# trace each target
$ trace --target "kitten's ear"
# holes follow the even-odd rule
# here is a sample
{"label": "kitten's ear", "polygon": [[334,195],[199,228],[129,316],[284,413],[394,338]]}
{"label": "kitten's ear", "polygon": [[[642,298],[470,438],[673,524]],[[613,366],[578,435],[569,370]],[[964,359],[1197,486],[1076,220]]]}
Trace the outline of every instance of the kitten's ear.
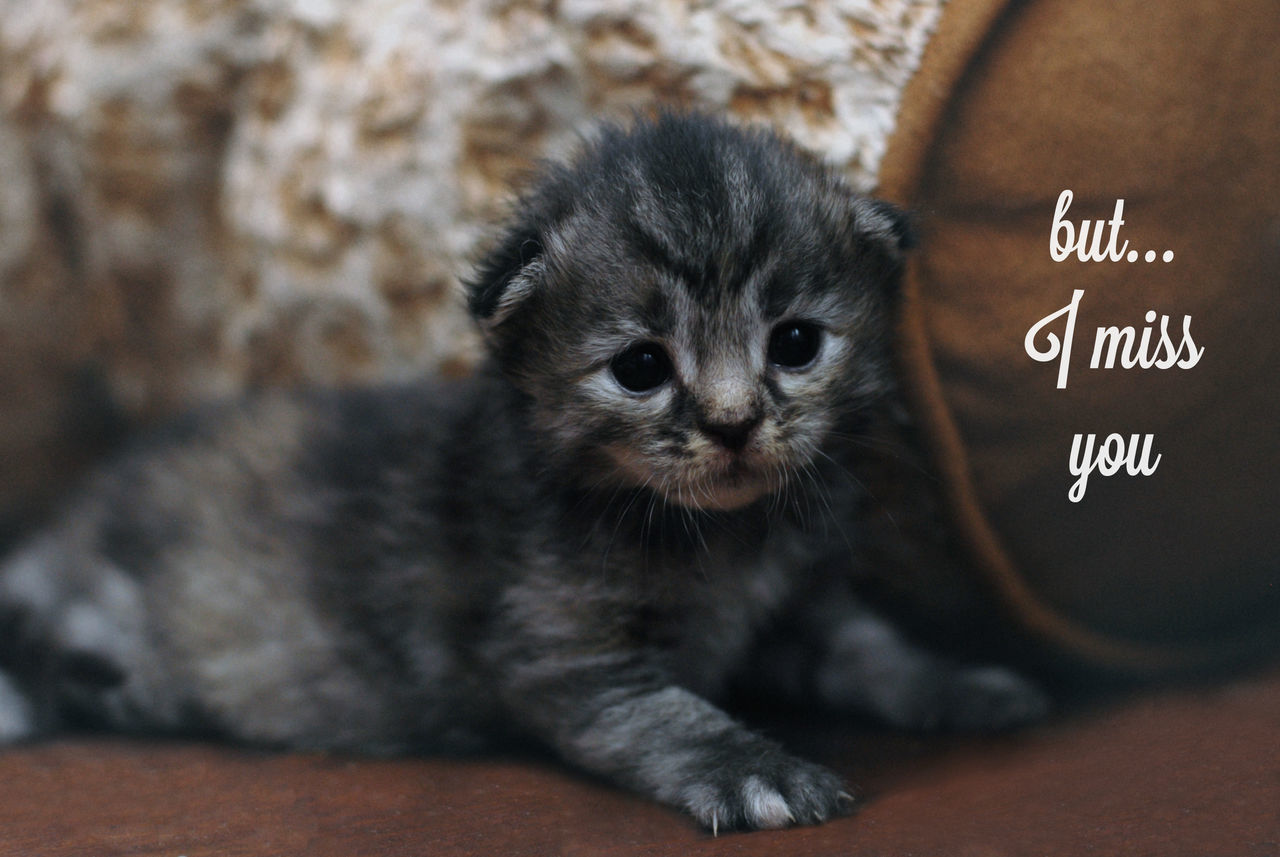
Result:
{"label": "kitten's ear", "polygon": [[545,276],[545,264],[543,260],[543,248],[536,231],[530,227],[519,225],[507,232],[498,245],[489,252],[476,267],[475,273],[466,283],[468,295],[468,309],[486,333],[496,328],[538,288]]}
{"label": "kitten's ear", "polygon": [[916,246],[916,234],[909,214],[890,203],[874,198],[858,196],[853,200],[853,212],[856,229],[862,236],[878,243],[893,260],[900,260],[906,252]]}

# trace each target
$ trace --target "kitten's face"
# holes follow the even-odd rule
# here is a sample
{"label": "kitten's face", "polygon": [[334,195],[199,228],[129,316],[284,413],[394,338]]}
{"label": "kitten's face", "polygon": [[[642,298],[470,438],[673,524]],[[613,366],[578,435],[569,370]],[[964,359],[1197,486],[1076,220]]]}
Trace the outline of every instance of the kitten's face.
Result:
{"label": "kitten's face", "polygon": [[682,506],[713,510],[735,509],[751,504],[795,479],[811,464],[839,417],[887,388],[888,305],[904,232],[893,209],[855,196],[833,175],[771,136],[743,132],[697,117],[667,117],[626,132],[610,130],[570,168],[550,174],[535,189],[503,246],[483,265],[471,299],[502,369],[533,398],[535,424],[568,477],[589,488],[645,487]]}

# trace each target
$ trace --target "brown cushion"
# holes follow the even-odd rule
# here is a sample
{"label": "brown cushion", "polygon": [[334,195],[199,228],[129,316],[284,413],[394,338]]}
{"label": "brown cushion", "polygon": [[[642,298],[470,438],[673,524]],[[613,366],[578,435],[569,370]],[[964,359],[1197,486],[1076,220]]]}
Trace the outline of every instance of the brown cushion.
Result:
{"label": "brown cushion", "polygon": [[464,761],[437,759],[364,760],[308,755],[272,756],[230,748],[81,738],[0,753],[0,854],[169,857],[176,855],[304,855],[318,857],[361,855],[649,857],[900,855],[1211,855],[1253,857],[1274,853],[1280,789],[1273,759],[1259,750],[1274,744],[1274,712],[1280,704],[1280,674],[1272,673],[1219,688],[1173,691],[1072,715],[1023,735],[986,739],[920,738],[848,729],[848,721],[776,723],[787,745],[835,767],[868,801],[857,815],[823,825],[712,838],[679,813],[551,764],[502,758]]}
{"label": "brown cushion", "polygon": [[[882,192],[920,212],[924,244],[909,273],[902,359],[914,408],[943,474],[947,504],[974,565],[1033,631],[1073,651],[1113,664],[1149,664],[1234,646],[1276,626],[1280,599],[1280,454],[1275,435],[1280,420],[1280,132],[1280,18],[1273,0],[1152,4],[1131,0],[1048,0],[1007,6],[987,0],[951,2],[910,89],[882,171]],[[1181,341],[1183,316],[1204,356],[1192,369],[1090,369],[1095,331],[1100,325],[1143,328],[1147,311],[1168,315],[1174,343]],[[1125,200],[1120,239],[1139,251],[1174,251],[1172,262],[1052,260],[1049,247],[1056,202],[1062,189],[1074,191],[1068,221],[1111,219],[1117,198]],[[1082,501],[1070,502],[1069,456],[1076,433],[1152,435],[1161,462],[1152,476],[1091,475]],[[1068,303],[1082,289],[1067,387],[1056,389],[1058,365],[1031,360],[1023,339],[1036,322]]]}

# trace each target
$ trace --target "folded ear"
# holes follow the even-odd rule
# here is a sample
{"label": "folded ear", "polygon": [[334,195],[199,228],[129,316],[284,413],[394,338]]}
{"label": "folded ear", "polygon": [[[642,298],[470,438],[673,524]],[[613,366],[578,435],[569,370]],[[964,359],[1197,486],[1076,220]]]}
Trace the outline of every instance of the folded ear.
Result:
{"label": "folded ear", "polygon": [[537,289],[545,277],[544,250],[536,230],[528,224],[516,224],[505,233],[501,240],[478,264],[473,275],[466,283],[469,311],[486,333],[496,328]]}
{"label": "folded ear", "polygon": [[916,246],[916,237],[910,215],[890,203],[874,198],[858,196],[854,199],[853,208],[855,227],[862,236],[876,242],[895,260],[901,259],[905,252]]}

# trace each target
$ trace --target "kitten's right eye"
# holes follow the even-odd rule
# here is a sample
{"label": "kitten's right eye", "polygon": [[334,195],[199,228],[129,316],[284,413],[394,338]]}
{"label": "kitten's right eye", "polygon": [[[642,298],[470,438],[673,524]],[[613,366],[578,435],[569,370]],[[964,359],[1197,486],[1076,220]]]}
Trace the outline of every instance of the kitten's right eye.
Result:
{"label": "kitten's right eye", "polygon": [[665,383],[673,376],[673,368],[667,353],[656,343],[641,343],[628,348],[615,357],[611,363],[611,370],[617,381],[627,390],[638,393],[650,391]]}
{"label": "kitten's right eye", "polygon": [[817,356],[821,343],[821,329],[812,323],[804,322],[789,322],[778,325],[771,334],[768,346],[768,359],[775,365],[789,369],[803,369]]}

